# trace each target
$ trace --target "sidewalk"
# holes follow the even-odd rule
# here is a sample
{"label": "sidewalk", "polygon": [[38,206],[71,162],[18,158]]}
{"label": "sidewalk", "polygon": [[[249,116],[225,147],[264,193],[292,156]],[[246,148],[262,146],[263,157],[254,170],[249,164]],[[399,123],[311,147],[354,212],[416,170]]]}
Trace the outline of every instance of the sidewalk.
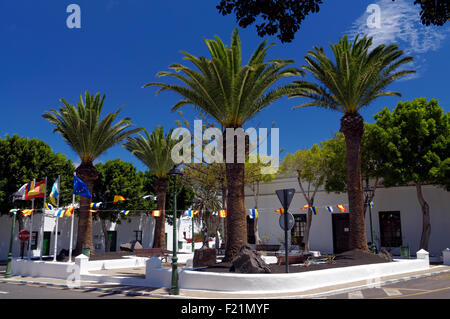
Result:
{"label": "sidewalk", "polygon": [[[312,298],[324,296],[337,293],[343,293],[376,286],[381,286],[397,282],[426,277],[448,272],[450,272],[450,266],[430,266],[430,269],[423,271],[391,276],[381,277],[379,281],[370,283],[364,281],[354,282],[301,292],[289,293],[271,293],[261,294],[227,293],[212,291],[199,291],[180,289],[180,296],[170,296],[168,289],[162,288],[127,286],[112,284],[101,284],[89,282],[81,282],[79,287],[68,287],[68,283],[64,280],[46,278],[26,277],[22,277],[16,276],[9,279],[4,279],[4,272],[0,273],[0,282],[14,282],[20,284],[28,284],[65,287],[75,289],[89,290],[128,295],[145,296],[160,298],[207,299],[256,299],[272,298],[277,299],[300,298]],[[139,272],[136,268],[133,272]]]}

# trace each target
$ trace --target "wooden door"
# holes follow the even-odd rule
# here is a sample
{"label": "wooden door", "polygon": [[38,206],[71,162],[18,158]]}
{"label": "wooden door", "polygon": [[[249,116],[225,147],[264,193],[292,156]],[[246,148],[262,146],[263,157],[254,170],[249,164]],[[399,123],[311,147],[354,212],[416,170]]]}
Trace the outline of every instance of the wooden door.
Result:
{"label": "wooden door", "polygon": [[339,214],[332,214],[333,241],[333,249],[335,254],[341,253],[349,250],[349,213],[341,213]]}

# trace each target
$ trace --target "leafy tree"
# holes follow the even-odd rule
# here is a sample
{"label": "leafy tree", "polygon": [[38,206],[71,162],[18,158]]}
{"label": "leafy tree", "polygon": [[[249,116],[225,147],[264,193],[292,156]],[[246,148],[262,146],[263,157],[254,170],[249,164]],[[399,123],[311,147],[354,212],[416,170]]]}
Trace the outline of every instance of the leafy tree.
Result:
{"label": "leafy tree", "polygon": [[[292,154],[288,153],[283,161],[281,168],[281,172],[288,172],[296,174],[299,186],[302,194],[309,207],[313,207],[316,193],[326,180],[328,171],[325,149],[316,144],[309,149],[299,150]],[[304,250],[309,251],[310,247],[309,238],[312,221],[312,210],[308,208],[306,221],[305,234],[303,240],[305,246]],[[304,184],[308,185],[305,189]]]}
{"label": "leafy tree", "polygon": [[[222,208],[222,204],[220,199],[221,195],[221,186],[219,181],[217,178],[217,172],[223,170],[223,164],[216,163],[210,164],[205,164],[199,163],[197,164],[186,164],[183,171],[184,172],[183,183],[191,187],[194,195],[195,196],[192,203],[192,209],[201,211],[198,215],[194,216],[203,226],[206,231],[202,234],[208,238],[210,233],[214,233],[214,237],[216,237],[216,246],[218,249],[218,234],[220,226],[219,217],[212,216],[211,212],[218,210]],[[208,243],[207,238],[203,238],[203,243]],[[210,230],[214,228],[214,232]]]}
{"label": "leafy tree", "polygon": [[[171,108],[174,111],[185,105],[192,104],[197,111],[215,120],[222,128],[224,132],[226,128],[234,129],[241,128],[251,119],[263,109],[280,98],[292,92],[290,83],[273,88],[274,84],[284,78],[301,75],[303,72],[293,67],[287,67],[294,61],[277,59],[266,61],[268,46],[264,40],[252,55],[247,65],[242,65],[241,53],[241,43],[237,27],[233,32],[230,47],[226,46],[220,38],[205,41],[212,59],[199,58],[183,51],[185,59],[191,62],[198,70],[193,69],[177,63],[169,67],[176,72],[159,72],[158,77],[168,76],[180,80],[184,85],[161,83],[149,83],[143,87],[154,86],[160,87],[159,92],[166,90],[174,91],[183,97]],[[244,177],[245,163],[237,163],[237,143],[234,143],[234,159],[225,159],[227,190],[227,209],[228,215],[226,219],[227,227],[225,261],[231,261],[236,253],[247,240],[244,186]],[[227,146],[225,139],[223,145],[225,150]]]}
{"label": "leafy tree", "polygon": [[[92,215],[100,220],[105,242],[105,251],[110,251],[110,244],[107,232],[106,221],[110,221],[115,223],[119,223],[124,219],[128,219],[132,216],[138,216],[142,214],[148,215],[148,213],[157,206],[151,198],[143,199],[138,198],[144,195],[152,195],[143,192],[144,177],[144,173],[138,172],[133,164],[118,159],[96,164],[95,166],[98,172],[98,179],[94,182],[93,197],[93,201],[98,202],[102,202],[103,204],[98,213]],[[114,195],[122,195],[128,200],[126,201],[113,204]],[[130,210],[131,212],[126,216],[119,212],[123,210]]]}
{"label": "leafy tree", "polygon": [[413,57],[403,57],[403,51],[399,50],[397,45],[380,45],[371,49],[372,38],[357,38],[351,43],[346,35],[336,44],[330,44],[334,57],[334,61],[327,56],[322,48],[315,47],[305,58],[307,65],[302,66],[313,74],[319,84],[303,81],[294,81],[298,86],[298,92],[290,97],[305,97],[311,101],[296,107],[317,106],[337,111],[344,115],[341,119],[341,131],[344,135],[346,143],[346,183],[348,196],[350,216],[350,249],[357,249],[368,250],[365,233],[363,196],[361,178],[361,158],[360,149],[364,128],[363,117],[358,113],[361,109],[368,106],[376,99],[382,96],[402,96],[397,92],[383,90],[398,78],[415,72],[408,70],[398,70],[399,67],[413,60]]}
{"label": "leafy tree", "polygon": [[156,219],[155,228],[155,234],[154,247],[161,248],[165,248],[165,232],[166,194],[169,186],[168,177],[168,172],[175,165],[171,158],[171,151],[176,142],[171,138],[172,130],[165,134],[162,126],[159,126],[150,134],[144,129],[144,135],[138,134],[138,137],[127,137],[127,143],[123,146],[139,159],[143,163],[148,167],[151,174],[156,176],[155,189],[157,196],[158,210],[161,210],[161,217]]}
{"label": "leafy tree", "polygon": [[399,102],[392,113],[386,108],[375,115],[376,123],[384,132],[385,136],[389,137],[389,144],[385,151],[386,171],[384,182],[386,186],[403,185],[410,183],[415,185],[418,199],[423,215],[423,225],[420,243],[420,248],[427,250],[431,233],[430,214],[430,209],[422,191],[422,184],[435,184],[442,185],[449,189],[448,181],[450,145],[450,118],[449,113],[444,113],[437,100],[433,99],[428,101],[424,98],[418,98],[411,101]]}
{"label": "leafy tree", "polygon": [[[40,180],[47,176],[47,195],[50,194],[52,184],[60,174],[61,178],[61,192],[60,205],[62,206],[71,202],[72,198],[72,189],[73,173],[75,169],[71,161],[67,160],[65,156],[59,153],[55,154],[49,145],[42,141],[35,138],[34,139],[24,138],[15,134],[11,136],[6,135],[4,139],[0,139],[0,214],[9,214],[10,209],[15,208],[31,208],[31,201],[16,200],[13,204],[12,196],[22,185],[34,179]],[[19,231],[24,229],[24,218],[20,212],[17,216],[19,227]],[[42,199],[38,198],[34,201],[37,209],[41,208],[43,204]]]}
{"label": "leafy tree", "polygon": [[[216,7],[222,15],[226,15],[235,13],[238,24],[244,28],[252,24],[259,18],[264,21],[256,25],[257,32],[260,37],[267,35],[275,35],[283,42],[291,42],[294,38],[296,33],[300,28],[301,24],[309,14],[318,13],[323,2],[322,0],[256,0],[252,1],[244,0],[221,0]],[[420,6],[421,10],[420,14],[422,23],[426,25],[432,24],[442,26],[450,19],[450,6],[448,0],[414,0],[414,4]]]}
{"label": "leafy tree", "polygon": [[[55,126],[54,132],[58,132],[68,144],[79,156],[81,163],[76,169],[76,175],[87,184],[90,192],[92,195],[94,182],[98,177],[98,173],[93,163],[98,157],[116,144],[120,143],[130,135],[141,130],[140,128],[134,129],[129,129],[132,126],[130,118],[124,118],[114,123],[121,110],[120,108],[115,112],[107,114],[102,120],[100,118],[103,107],[105,96],[100,97],[100,92],[93,96],[86,91],[84,101],[82,95],[76,107],[68,102],[64,99],[59,99],[64,105],[59,110],[53,109],[44,113],[43,117]],[[89,248],[94,253],[92,242],[92,220],[90,210],[91,199],[80,195],[80,201],[77,242],[75,249],[76,254],[81,253],[82,247]]]}

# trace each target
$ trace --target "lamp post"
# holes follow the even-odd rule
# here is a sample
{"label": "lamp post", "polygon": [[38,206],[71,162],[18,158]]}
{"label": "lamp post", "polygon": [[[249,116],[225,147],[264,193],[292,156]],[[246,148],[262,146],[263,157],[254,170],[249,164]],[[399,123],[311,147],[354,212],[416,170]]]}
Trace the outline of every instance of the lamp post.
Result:
{"label": "lamp post", "polygon": [[174,201],[173,206],[174,204],[173,219],[173,244],[172,267],[172,274],[171,287],[169,293],[171,295],[179,295],[178,278],[178,272],[177,268],[178,266],[177,259],[178,261],[177,254],[177,246],[178,242],[177,237],[177,232],[176,228],[177,224],[177,201],[176,197],[177,195],[177,191],[176,186],[177,176],[182,176],[183,174],[175,165],[167,174],[174,177]]}
{"label": "lamp post", "polygon": [[374,196],[374,188],[369,186],[368,186],[364,188],[365,200],[365,205],[367,205],[369,209],[369,215],[371,234],[371,249],[374,254],[376,254],[376,247],[374,241],[374,233],[373,228],[372,219],[371,202]]}

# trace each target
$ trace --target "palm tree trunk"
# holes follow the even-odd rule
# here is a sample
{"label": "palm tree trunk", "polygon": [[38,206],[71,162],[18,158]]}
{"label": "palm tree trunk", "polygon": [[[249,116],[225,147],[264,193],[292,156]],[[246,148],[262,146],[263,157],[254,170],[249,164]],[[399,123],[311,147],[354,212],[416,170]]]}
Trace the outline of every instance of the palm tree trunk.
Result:
{"label": "palm tree trunk", "polygon": [[341,131],[345,137],[347,154],[346,163],[346,175],[349,211],[349,226],[350,230],[349,237],[349,249],[358,249],[368,251],[365,227],[363,190],[362,187],[361,162],[361,156],[360,151],[361,141],[364,131],[364,127],[363,118],[357,113],[350,113],[341,118]]}
{"label": "palm tree trunk", "polygon": [[[77,237],[77,241],[76,246],[74,252],[75,255],[81,254],[83,248],[89,248],[92,255],[95,253],[94,250],[92,236],[92,217],[90,211],[91,199],[80,195],[80,202],[78,224]],[[87,184],[90,193],[93,194],[93,188],[95,180],[98,178],[98,172],[92,162],[82,162],[76,170],[76,174],[83,182]]]}
{"label": "palm tree trunk", "polygon": [[430,212],[429,206],[427,202],[425,200],[423,196],[421,183],[416,183],[416,188],[418,200],[422,210],[423,216],[422,215],[423,220],[422,231],[420,243],[420,249],[428,250],[429,241],[431,233]]}
{"label": "palm tree trunk", "polygon": [[156,218],[155,227],[155,231],[153,247],[158,248],[166,249],[165,244],[165,213],[166,195],[169,184],[167,179],[163,178],[158,178],[155,183],[155,189],[157,193],[157,202],[158,208],[161,212],[161,216]]}
{"label": "palm tree trunk", "polygon": [[223,262],[231,262],[237,252],[243,244],[247,243],[247,231],[246,220],[245,205],[244,182],[244,174],[245,164],[241,163],[226,163],[227,192],[228,190],[227,199],[227,216],[226,220],[227,224],[227,235],[225,256]]}

